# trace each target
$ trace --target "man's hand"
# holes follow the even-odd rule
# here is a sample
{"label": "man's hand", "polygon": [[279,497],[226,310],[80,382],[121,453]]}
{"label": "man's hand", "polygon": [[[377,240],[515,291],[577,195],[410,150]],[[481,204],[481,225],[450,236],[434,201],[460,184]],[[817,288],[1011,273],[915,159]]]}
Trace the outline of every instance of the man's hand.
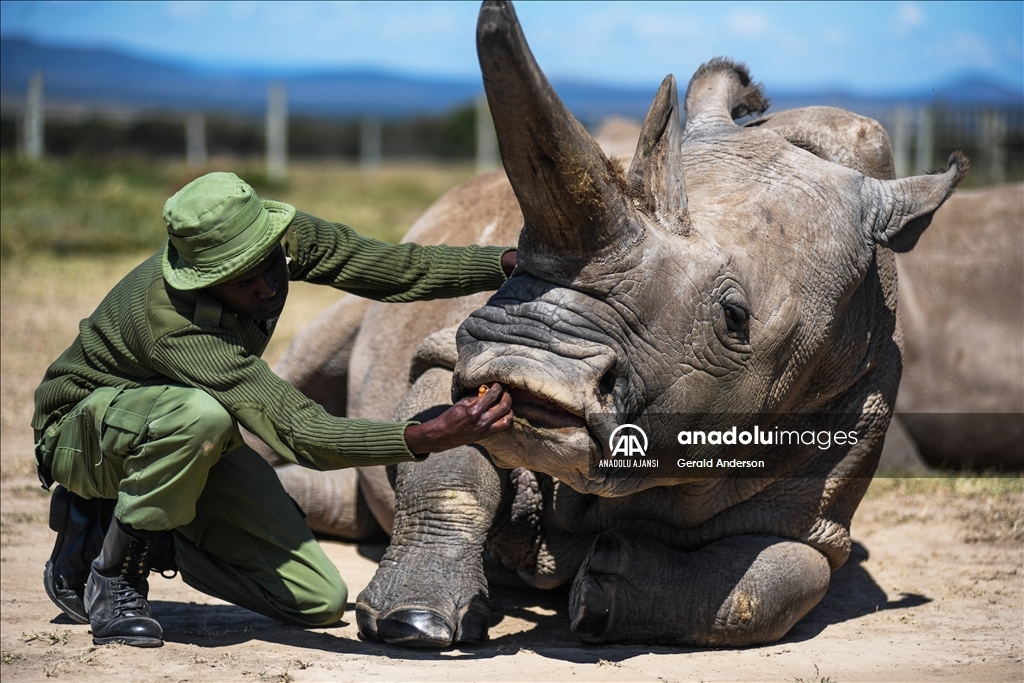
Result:
{"label": "man's hand", "polygon": [[487,436],[507,429],[512,425],[511,395],[503,390],[500,384],[494,383],[480,396],[463,398],[439,416],[422,424],[409,426],[404,434],[409,451],[415,454],[435,453],[475,442]]}

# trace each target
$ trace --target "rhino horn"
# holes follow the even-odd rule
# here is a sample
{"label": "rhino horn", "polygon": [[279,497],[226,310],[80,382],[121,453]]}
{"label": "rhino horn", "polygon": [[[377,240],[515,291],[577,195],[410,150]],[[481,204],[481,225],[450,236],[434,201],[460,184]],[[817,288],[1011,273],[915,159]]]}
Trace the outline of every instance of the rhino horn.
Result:
{"label": "rhino horn", "polygon": [[867,226],[874,243],[897,252],[905,252],[913,249],[922,233],[929,225],[935,212],[952,194],[955,188],[967,174],[970,165],[966,156],[958,151],[949,156],[946,170],[928,175],[891,180],[866,179],[862,189],[871,205],[878,207],[875,213],[868,217]]}
{"label": "rhino horn", "polygon": [[690,81],[685,99],[687,118],[686,134],[703,129],[734,125],[733,121],[749,114],[761,114],[769,108],[770,102],[765,96],[761,85],[752,81],[747,66],[725,58],[716,58],[700,66]]}
{"label": "rhino horn", "polygon": [[770,129],[780,134],[792,144],[808,151],[823,159],[851,168],[869,177],[885,180],[895,179],[894,159],[890,139],[884,128],[875,120],[833,107],[813,106],[769,114],[748,123],[744,127]]}
{"label": "rhino horn", "polygon": [[488,1],[481,8],[477,30],[477,45],[486,94],[496,130],[502,162],[524,215],[524,229],[519,249],[536,250],[562,259],[585,260],[621,245],[625,233],[636,231],[621,175],[583,126],[569,113],[538,66],[528,46],[511,3]]}
{"label": "rhino horn", "polygon": [[663,81],[644,121],[635,154],[625,179],[630,193],[643,210],[658,217],[664,224],[680,226],[685,231],[689,223],[686,207],[687,201],[682,168],[681,134],[678,97],[674,75],[668,75]]}

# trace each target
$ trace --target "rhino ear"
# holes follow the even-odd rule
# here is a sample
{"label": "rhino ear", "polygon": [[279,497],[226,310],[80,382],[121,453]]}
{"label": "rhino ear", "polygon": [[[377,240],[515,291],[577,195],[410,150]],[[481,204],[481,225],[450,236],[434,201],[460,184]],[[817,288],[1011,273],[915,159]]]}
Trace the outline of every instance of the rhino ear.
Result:
{"label": "rhino ear", "polygon": [[762,86],[752,81],[749,71],[745,65],[720,56],[701,65],[690,81],[685,98],[685,105],[687,114],[686,135],[695,134],[701,131],[734,126],[733,121],[749,114],[762,114],[770,105],[770,100],[766,97]]}
{"label": "rhino ear", "polygon": [[869,221],[872,240],[879,245],[900,253],[909,251],[914,248],[920,236],[930,223],[935,212],[951,195],[955,188],[965,176],[969,168],[969,161],[959,150],[950,156],[946,170],[935,174],[885,181],[873,181],[865,184],[875,195],[877,211]]}
{"label": "rhino ear", "polygon": [[626,181],[631,195],[639,208],[670,223],[686,223],[686,195],[681,163],[681,136],[678,95],[674,76],[668,75],[663,81],[645,118],[634,156],[626,176]]}

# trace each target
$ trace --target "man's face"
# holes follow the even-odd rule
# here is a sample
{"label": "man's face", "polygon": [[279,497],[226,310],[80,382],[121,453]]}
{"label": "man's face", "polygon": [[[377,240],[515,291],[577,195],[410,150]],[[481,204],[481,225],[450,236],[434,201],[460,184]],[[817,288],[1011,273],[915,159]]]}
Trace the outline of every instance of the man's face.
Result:
{"label": "man's face", "polygon": [[206,288],[208,292],[230,313],[254,320],[265,320],[279,317],[283,309],[288,293],[288,271],[284,248],[279,244],[267,258],[246,272],[226,282]]}

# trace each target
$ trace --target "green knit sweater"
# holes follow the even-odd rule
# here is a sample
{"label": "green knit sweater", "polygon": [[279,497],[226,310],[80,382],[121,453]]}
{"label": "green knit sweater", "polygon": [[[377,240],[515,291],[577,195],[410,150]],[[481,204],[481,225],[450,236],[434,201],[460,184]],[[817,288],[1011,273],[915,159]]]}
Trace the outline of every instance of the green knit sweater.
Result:
{"label": "green knit sweater", "polygon": [[[213,396],[242,424],[281,455],[294,462],[324,470],[360,465],[385,464],[414,459],[403,440],[407,423],[385,423],[334,417],[272,372],[261,356],[273,332],[273,322],[264,331],[252,321],[227,313],[216,300],[202,290],[188,292],[172,289],[162,278],[160,250],[133,270],[112,289],[91,316],[80,323],[80,333],[71,346],[50,366],[35,393],[35,411],[31,427],[38,431],[66,413],[99,386],[131,388],[171,382],[197,388]],[[471,246],[467,247],[393,245],[357,235],[351,228],[298,212],[282,241],[290,261],[290,279],[329,285],[354,294],[386,302],[402,302],[458,296],[496,289],[506,280],[499,259],[508,248]]]}

